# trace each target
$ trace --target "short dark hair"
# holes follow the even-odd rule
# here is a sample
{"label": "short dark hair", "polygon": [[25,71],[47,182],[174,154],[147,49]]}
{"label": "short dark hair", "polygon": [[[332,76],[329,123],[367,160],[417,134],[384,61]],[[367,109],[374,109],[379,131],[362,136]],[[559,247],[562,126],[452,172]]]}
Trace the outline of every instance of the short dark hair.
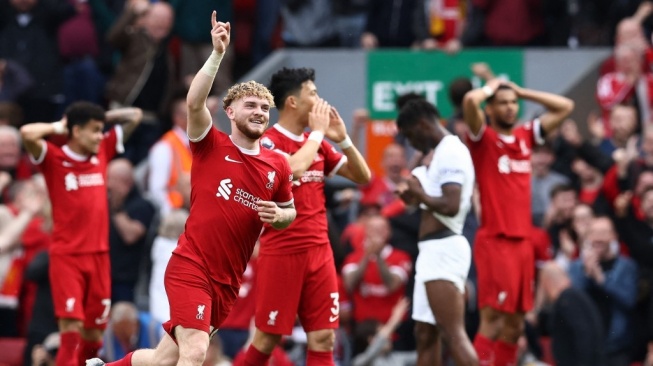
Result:
{"label": "short dark hair", "polygon": [[425,100],[424,96],[415,92],[408,92],[397,97],[396,102],[395,100],[396,108],[396,109],[400,111],[409,101],[416,100]]}
{"label": "short dark hair", "polygon": [[486,102],[491,103],[494,101],[495,97],[499,91],[504,90],[510,90],[514,92],[514,88],[513,90],[509,85],[501,84],[497,89],[491,96],[487,98]]}
{"label": "short dark hair", "polygon": [[274,103],[279,110],[283,109],[288,96],[301,90],[303,83],[310,81],[315,81],[315,70],[311,68],[285,68],[285,67],[273,74],[271,80],[269,88],[274,98]]}
{"label": "short dark hair", "polygon": [[552,199],[560,193],[567,192],[576,192],[576,190],[572,185],[564,183],[556,185],[552,188],[552,189],[550,193],[550,198]]}
{"label": "short dark hair", "polygon": [[74,126],[80,126],[82,127],[92,120],[96,120],[105,122],[105,110],[100,106],[90,102],[80,101],[72,104],[65,110],[64,114],[67,120],[68,136],[71,137]]}
{"label": "short dark hair", "polygon": [[473,89],[472,83],[468,78],[464,77],[460,77],[453,80],[449,86],[449,97],[452,103],[455,107],[460,108],[462,104],[464,97],[466,93]]}
{"label": "short dark hair", "polygon": [[399,130],[410,128],[418,123],[420,119],[424,118],[436,122],[440,119],[440,114],[436,107],[432,104],[424,99],[413,99],[406,103],[401,110],[396,120],[396,123]]}

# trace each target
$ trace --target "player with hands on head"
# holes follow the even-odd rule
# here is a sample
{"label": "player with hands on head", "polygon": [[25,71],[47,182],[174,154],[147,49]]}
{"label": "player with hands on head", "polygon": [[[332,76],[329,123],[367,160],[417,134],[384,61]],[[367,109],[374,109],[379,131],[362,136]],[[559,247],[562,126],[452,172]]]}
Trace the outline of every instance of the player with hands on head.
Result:
{"label": "player with hands on head", "polygon": [[[278,229],[286,228],[296,217],[291,187],[292,173],[285,156],[260,148],[259,140],[268,125],[270,108],[274,106],[272,94],[266,87],[253,81],[236,84],[229,89],[223,101],[225,111],[231,123],[231,135],[224,134],[213,126],[211,115],[206,102],[221,60],[227,50],[230,39],[230,24],[217,21],[213,11],[211,33],[214,50],[191,84],[187,97],[188,118],[187,133],[190,141],[193,163],[191,170],[192,183],[190,213],[185,228],[167,266],[164,282],[170,305],[170,320],[163,324],[166,333],[156,349],[138,350],[109,365],[125,366],[164,365],[200,366],[204,361],[210,340],[229,313],[237,298],[242,277],[263,225]],[[102,360],[87,360],[87,366],[105,365]]]}
{"label": "player with hands on head", "polygon": [[[530,241],[531,229],[531,149],[536,144],[543,144],[546,135],[559,127],[575,107],[573,101],[565,97],[545,92],[520,87],[511,82],[492,78],[482,87],[468,91],[463,100],[463,118],[469,127],[468,144],[474,165],[480,194],[481,208],[480,227],[475,238],[474,257],[478,276],[478,297],[481,321],[474,343],[481,365],[505,366],[515,364],[517,355],[517,341],[523,332],[524,316],[533,306],[535,269],[532,245]],[[540,104],[547,110],[534,120],[518,125],[519,98]]]}

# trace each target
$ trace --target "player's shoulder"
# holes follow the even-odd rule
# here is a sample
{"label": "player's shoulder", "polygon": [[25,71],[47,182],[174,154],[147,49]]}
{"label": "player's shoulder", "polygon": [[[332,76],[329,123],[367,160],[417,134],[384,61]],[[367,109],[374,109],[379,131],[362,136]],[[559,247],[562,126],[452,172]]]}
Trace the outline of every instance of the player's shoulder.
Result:
{"label": "player's shoulder", "polygon": [[272,165],[280,168],[283,166],[288,164],[286,156],[278,151],[262,147],[260,150],[260,158],[266,161]]}

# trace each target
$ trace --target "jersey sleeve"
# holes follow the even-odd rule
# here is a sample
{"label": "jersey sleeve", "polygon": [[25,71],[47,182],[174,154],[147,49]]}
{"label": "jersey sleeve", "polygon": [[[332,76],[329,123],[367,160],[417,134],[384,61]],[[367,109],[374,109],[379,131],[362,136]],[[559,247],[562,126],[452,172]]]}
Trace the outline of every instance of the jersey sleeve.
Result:
{"label": "jersey sleeve", "polygon": [[347,161],[347,157],[343,154],[337,150],[327,141],[323,140],[320,149],[324,155],[325,163],[324,172],[326,176],[331,177],[335,175],[338,171]]}
{"label": "jersey sleeve", "polygon": [[288,162],[286,158],[282,156],[279,156],[280,168],[280,173],[279,185],[277,190],[273,198],[274,202],[279,206],[286,206],[293,203],[292,185],[293,177],[292,171]]}
{"label": "jersey sleeve", "polygon": [[402,282],[406,283],[409,279],[412,269],[412,261],[410,257],[407,253],[399,252],[396,256],[395,263],[392,264],[389,269],[391,273],[395,274],[401,278]]}
{"label": "jersey sleeve", "polygon": [[462,185],[465,181],[465,172],[462,168],[460,163],[462,154],[461,148],[466,148],[461,144],[448,144],[437,157],[437,163],[435,158],[432,164],[437,165],[437,169],[428,169],[428,180],[431,182],[439,182],[440,186],[452,183]]}
{"label": "jersey sleeve", "polygon": [[466,136],[466,143],[469,145],[475,144],[480,142],[486,134],[486,133],[488,129],[486,123],[483,123],[478,133],[474,134],[470,131],[469,130]]}
{"label": "jersey sleeve", "polygon": [[40,165],[42,169],[45,164],[43,164],[47,156],[52,155],[47,153],[52,150],[52,148],[54,145],[50,143],[45,140],[41,140],[42,149],[41,152],[40,156],[36,157],[37,158],[33,157],[31,153],[27,154],[31,162],[35,165]]}
{"label": "jersey sleeve", "polygon": [[523,125],[517,128],[522,128],[526,131],[526,135],[529,141],[530,146],[541,145],[545,144],[544,134],[542,129],[541,122],[538,117],[536,119],[527,122]]}
{"label": "jersey sleeve", "polygon": [[124,152],[123,135],[123,130],[121,125],[116,125],[105,133],[102,142],[102,149],[106,155],[107,161],[111,160],[115,155],[120,154]]}
{"label": "jersey sleeve", "polygon": [[190,142],[190,146],[193,157],[203,158],[204,156],[211,152],[212,148],[216,145],[216,141],[219,136],[219,131],[211,124],[207,129],[201,136],[196,139],[189,140]]}

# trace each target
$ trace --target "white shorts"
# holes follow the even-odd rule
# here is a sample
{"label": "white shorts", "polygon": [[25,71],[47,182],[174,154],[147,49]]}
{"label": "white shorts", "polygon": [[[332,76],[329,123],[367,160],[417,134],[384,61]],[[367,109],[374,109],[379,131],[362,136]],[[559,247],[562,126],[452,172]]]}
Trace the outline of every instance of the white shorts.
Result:
{"label": "white shorts", "polygon": [[415,283],[413,297],[413,309],[412,318],[416,321],[432,324],[437,324],[429,304],[424,283],[429,281],[440,280],[451,281],[461,293],[465,293],[465,285],[471,263],[471,248],[465,237],[461,235],[454,235],[443,239],[427,240],[418,243],[419,253],[415,268]]}

